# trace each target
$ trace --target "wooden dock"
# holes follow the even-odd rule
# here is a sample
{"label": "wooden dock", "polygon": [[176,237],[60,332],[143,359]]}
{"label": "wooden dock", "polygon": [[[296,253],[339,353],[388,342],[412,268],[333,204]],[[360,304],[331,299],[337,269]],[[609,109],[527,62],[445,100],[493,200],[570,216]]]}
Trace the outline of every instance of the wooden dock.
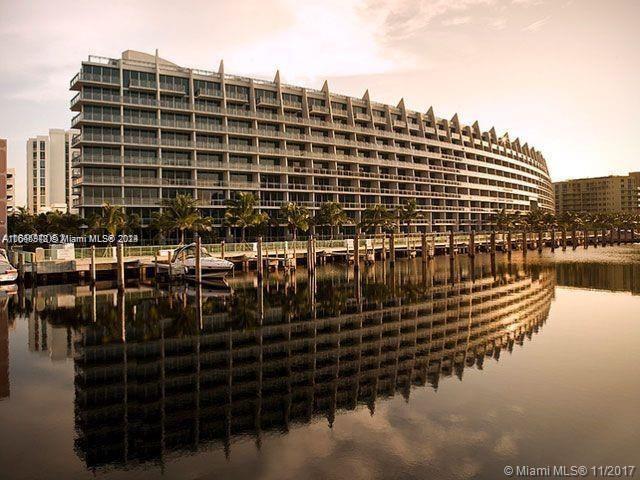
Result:
{"label": "wooden dock", "polygon": [[[254,268],[261,275],[265,270],[294,269],[301,263],[313,269],[316,265],[331,262],[352,263],[357,269],[362,261],[369,263],[387,259],[393,264],[397,258],[421,256],[425,262],[437,255],[453,256],[463,254],[473,256],[479,252],[494,253],[521,250],[525,256],[528,251],[548,249],[587,248],[640,241],[640,235],[632,231],[612,231],[580,232],[576,231],[520,232],[513,231],[504,233],[420,233],[410,234],[381,235],[333,240],[317,240],[312,237],[299,241],[270,242],[226,243],[203,245],[212,255],[234,262],[237,270],[247,271]],[[115,277],[121,286],[128,277],[143,279],[164,273],[171,277],[181,276],[179,272],[170,272],[168,257],[176,246],[152,246],[146,247],[117,245],[117,247],[75,249],[76,258],[65,260],[53,259],[50,251],[41,249],[37,252],[10,251],[10,257],[18,269],[21,280],[34,282],[55,283],[62,279],[67,282],[71,277],[88,278],[94,283],[98,278]]]}

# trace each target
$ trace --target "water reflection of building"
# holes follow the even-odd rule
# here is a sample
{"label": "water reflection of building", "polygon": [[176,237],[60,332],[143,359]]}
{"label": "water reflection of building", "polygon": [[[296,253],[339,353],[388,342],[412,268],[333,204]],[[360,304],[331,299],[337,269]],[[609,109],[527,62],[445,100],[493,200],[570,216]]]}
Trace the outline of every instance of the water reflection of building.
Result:
{"label": "water reflection of building", "polygon": [[[72,329],[62,321],[57,321],[51,312],[63,312],[57,316],[64,318],[64,310],[75,304],[75,296],[63,288],[51,295],[37,295],[32,298],[33,304],[27,319],[28,323],[28,347],[30,352],[40,352],[49,356],[52,361],[61,361],[73,357],[73,338]],[[46,288],[43,289],[42,293],[46,293]]]}
{"label": "water reflection of building", "polygon": [[[336,302],[342,291],[330,291],[331,285],[318,285],[317,291],[332,301],[319,300],[303,311],[281,299],[270,299],[265,291],[246,303],[237,301],[230,312],[202,307],[203,318],[187,313],[177,320],[164,300],[148,305],[137,304],[134,310],[119,300],[117,307],[124,324],[100,322],[82,328],[76,342],[76,450],[90,468],[160,460],[173,451],[220,446],[229,454],[233,438],[252,435],[259,446],[264,432],[289,430],[290,426],[324,416],[331,426],[338,411],[367,407],[373,414],[377,400],[400,393],[408,400],[412,387],[430,385],[436,389],[441,378],[453,375],[462,378],[465,367],[481,367],[487,357],[499,359],[501,352],[531,337],[546,320],[554,288],[553,271],[542,271],[533,278],[522,274],[476,277],[476,281],[437,281],[422,289],[420,284],[368,285],[368,301],[356,301],[353,296]],[[259,310],[258,315],[239,313],[239,304]],[[375,295],[374,288],[391,294]]]}
{"label": "water reflection of building", "polygon": [[9,317],[7,305],[8,299],[7,297],[0,297],[0,400],[9,397],[10,393],[9,359]]}
{"label": "water reflection of building", "polygon": [[558,263],[556,266],[556,274],[558,285],[571,287],[613,291],[630,292],[635,295],[640,294],[640,264],[634,263],[619,264],[585,263],[576,262],[574,263]]}

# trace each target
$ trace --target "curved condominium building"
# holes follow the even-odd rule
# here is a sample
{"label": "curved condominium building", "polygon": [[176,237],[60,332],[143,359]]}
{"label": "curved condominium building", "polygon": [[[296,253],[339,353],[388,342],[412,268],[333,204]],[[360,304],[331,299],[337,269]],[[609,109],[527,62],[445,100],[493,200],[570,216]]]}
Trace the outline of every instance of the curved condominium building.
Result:
{"label": "curved condominium building", "polygon": [[71,82],[70,88],[78,92],[71,102],[71,109],[79,113],[73,118],[73,127],[81,130],[72,143],[80,152],[73,161],[78,206],[82,215],[90,215],[105,202],[124,205],[148,221],[151,212],[160,208],[164,199],[183,193],[197,198],[204,214],[222,220],[226,201],[239,191],[253,192],[260,197],[260,208],[274,216],[283,202],[295,202],[313,210],[328,201],[340,202],[355,225],[366,206],[382,204],[392,209],[414,198],[425,216],[415,223],[433,231],[485,229],[492,213],[500,209],[527,211],[537,206],[553,212],[554,206],[553,190],[544,157],[535,149],[505,135],[498,137],[494,129],[482,132],[477,123],[462,126],[456,114],[451,120],[436,117],[431,108],[425,113],[408,110],[402,100],[396,107],[372,102],[367,91],[361,99],[331,93],[326,81],[321,91],[282,84],[278,74],[270,81],[226,75],[222,63],[218,73],[184,68],[155,56],[127,50],[119,60],[91,56]]}

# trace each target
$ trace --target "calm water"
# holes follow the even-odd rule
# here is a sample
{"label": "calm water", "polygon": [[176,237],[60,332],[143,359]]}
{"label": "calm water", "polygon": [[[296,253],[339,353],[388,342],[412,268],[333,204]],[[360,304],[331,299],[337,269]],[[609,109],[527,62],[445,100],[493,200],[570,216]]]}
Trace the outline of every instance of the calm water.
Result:
{"label": "calm water", "polygon": [[358,279],[344,266],[324,266],[313,281],[301,270],[293,277],[271,274],[260,290],[252,277],[231,278],[232,293],[138,286],[121,295],[108,287],[52,286],[17,292],[0,299],[0,478],[127,478],[226,479],[387,478],[500,479],[505,465],[640,465],[640,348],[640,247],[634,246],[529,256],[525,264],[516,253],[511,262],[500,256],[492,266],[488,258],[458,258],[452,267],[446,258],[439,258],[424,269],[419,260],[399,262],[393,270],[382,264],[364,269]]}

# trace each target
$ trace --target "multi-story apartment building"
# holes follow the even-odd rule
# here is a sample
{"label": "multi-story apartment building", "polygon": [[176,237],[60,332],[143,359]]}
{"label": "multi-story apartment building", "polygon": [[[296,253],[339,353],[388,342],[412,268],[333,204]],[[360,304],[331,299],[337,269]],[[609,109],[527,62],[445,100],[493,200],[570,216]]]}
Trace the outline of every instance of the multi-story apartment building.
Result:
{"label": "multi-story apartment building", "polygon": [[7,139],[0,139],[0,245],[5,246],[4,238],[7,233],[7,154]]}
{"label": "multi-story apartment building", "polygon": [[15,168],[7,168],[6,181],[7,215],[11,215],[15,210]]}
{"label": "multi-story apartment building", "polygon": [[72,145],[80,150],[74,159],[77,205],[84,216],[94,213],[105,202],[123,205],[147,219],[167,199],[181,193],[196,197],[204,214],[221,221],[227,200],[241,190],[258,194],[261,209],[274,217],[283,202],[295,202],[313,209],[328,201],[340,202],[355,225],[366,206],[384,205],[391,209],[413,198],[425,215],[419,222],[434,231],[479,229],[485,227],[492,213],[500,209],[527,211],[534,206],[554,210],[553,190],[544,157],[535,149],[506,134],[498,138],[494,129],[482,132],[476,121],[472,126],[460,124],[457,114],[450,120],[435,117],[432,107],[425,113],[408,110],[402,100],[396,107],[373,102],[367,91],[361,99],[331,93],[326,82],[321,91],[282,84],[278,73],[271,82],[225,74],[222,62],[218,72],[182,68],[157,56],[127,50],[118,60],[90,56],[69,87],[78,92],[71,101],[71,109],[77,112],[72,125],[80,131]]}
{"label": "multi-story apartment building", "polygon": [[41,213],[55,210],[65,212],[73,210],[73,197],[71,159],[77,152],[72,146],[72,138],[79,132],[72,130],[50,129],[48,135],[42,135],[28,139],[26,147],[27,185],[27,208],[32,213]]}
{"label": "multi-story apartment building", "polygon": [[640,172],[632,172],[625,176],[612,176],[592,178],[573,179],[554,183],[556,203],[556,213],[560,215],[566,212],[589,212],[593,213],[604,212],[626,212],[635,213],[640,212]]}

